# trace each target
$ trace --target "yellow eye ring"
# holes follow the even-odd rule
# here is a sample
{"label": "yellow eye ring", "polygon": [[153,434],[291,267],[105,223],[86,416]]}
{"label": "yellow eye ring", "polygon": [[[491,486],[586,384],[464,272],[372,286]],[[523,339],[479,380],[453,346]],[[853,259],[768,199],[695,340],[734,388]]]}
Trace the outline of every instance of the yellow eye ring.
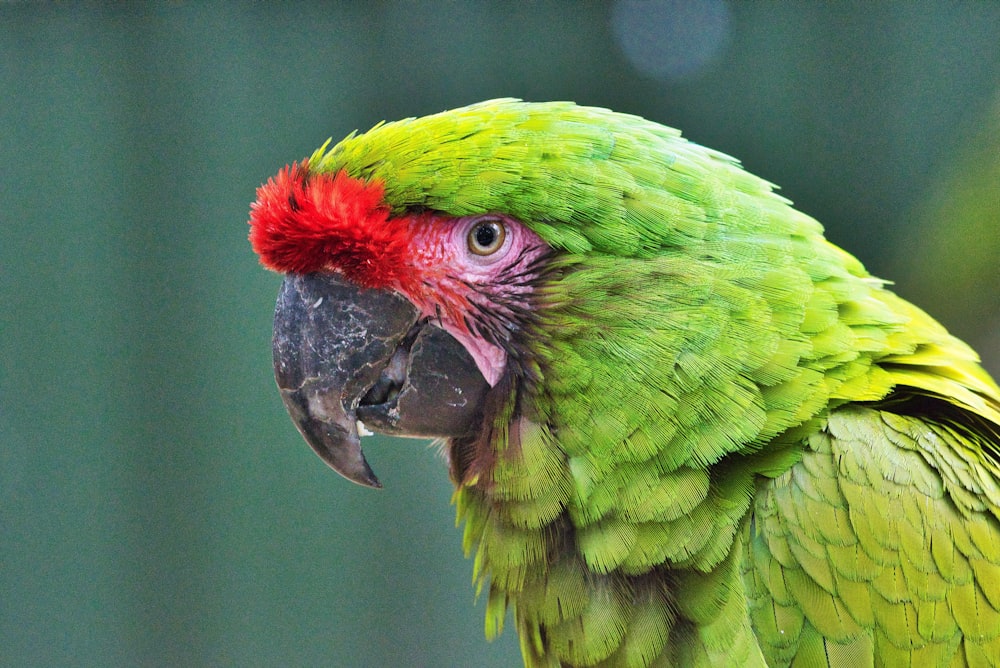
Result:
{"label": "yellow eye ring", "polygon": [[494,254],[504,246],[507,232],[502,220],[494,218],[483,218],[470,227],[467,237],[467,243],[469,251],[476,255],[487,256]]}

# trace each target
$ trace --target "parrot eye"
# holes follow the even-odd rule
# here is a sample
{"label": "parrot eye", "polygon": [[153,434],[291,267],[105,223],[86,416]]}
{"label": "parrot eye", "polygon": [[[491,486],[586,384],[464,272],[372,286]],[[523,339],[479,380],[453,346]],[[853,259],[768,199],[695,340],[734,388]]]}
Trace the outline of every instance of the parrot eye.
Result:
{"label": "parrot eye", "polygon": [[474,255],[487,256],[494,254],[504,246],[507,234],[503,221],[495,218],[485,218],[478,221],[469,229],[467,237],[468,248]]}

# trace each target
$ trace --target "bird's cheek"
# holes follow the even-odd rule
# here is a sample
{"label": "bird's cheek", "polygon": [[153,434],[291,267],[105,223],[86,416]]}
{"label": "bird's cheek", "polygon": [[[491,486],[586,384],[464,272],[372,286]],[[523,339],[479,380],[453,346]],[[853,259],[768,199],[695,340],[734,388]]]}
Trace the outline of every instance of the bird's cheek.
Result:
{"label": "bird's cheek", "polygon": [[479,371],[491,387],[496,385],[505,370],[507,359],[506,351],[500,346],[484,338],[483,329],[475,316],[476,307],[472,305],[465,285],[457,286],[450,281],[443,281],[436,286],[433,298],[414,302],[426,317],[450,334],[462,345],[471,357]]}
{"label": "bird's cheek", "polygon": [[445,329],[456,339],[461,343],[471,356],[480,372],[490,386],[494,387],[502,376],[506,366],[507,358],[506,350],[497,345],[493,344],[478,336],[458,327],[445,325]]}

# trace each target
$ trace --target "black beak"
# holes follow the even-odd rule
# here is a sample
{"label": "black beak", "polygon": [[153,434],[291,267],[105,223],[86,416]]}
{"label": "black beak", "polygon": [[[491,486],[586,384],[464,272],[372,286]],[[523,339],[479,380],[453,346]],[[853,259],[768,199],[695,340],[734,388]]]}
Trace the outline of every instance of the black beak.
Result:
{"label": "black beak", "polygon": [[359,419],[368,427],[387,434],[428,437],[457,437],[471,433],[480,421],[482,400],[489,387],[465,347],[444,331],[422,318],[410,301],[393,292],[361,288],[334,274],[287,275],[280,291],[275,309],[273,351],[276,381],[289,414],[308,444],[330,467],[353,482],[372,487],[382,486],[365,459],[360,444]]}

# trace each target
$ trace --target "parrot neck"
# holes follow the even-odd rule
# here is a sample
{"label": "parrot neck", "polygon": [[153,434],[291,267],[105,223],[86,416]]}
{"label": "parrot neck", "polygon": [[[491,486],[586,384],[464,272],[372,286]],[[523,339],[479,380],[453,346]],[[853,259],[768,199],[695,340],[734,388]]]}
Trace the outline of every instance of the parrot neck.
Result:
{"label": "parrot neck", "polygon": [[[774,305],[796,314],[780,320],[760,317],[767,307],[755,285],[720,279],[712,265],[683,257],[665,256],[646,260],[592,257],[571,266],[564,260],[557,290],[542,284],[536,317],[513,347],[507,370],[488,395],[480,434],[452,442],[450,450],[458,518],[465,521],[464,549],[475,554],[475,572],[481,586],[488,585],[487,629],[497,634],[510,605],[531,664],[546,665],[540,657],[558,656],[564,663],[589,665],[624,647],[627,631],[641,619],[656,626],[658,639],[697,631],[701,611],[744,625],[729,612],[747,609],[737,566],[758,480],[780,475],[798,461],[804,430],[816,430],[829,401],[821,374],[798,366],[811,344],[776,328],[801,320],[802,305]],[[807,300],[809,295],[773,291],[775,298]]]}

